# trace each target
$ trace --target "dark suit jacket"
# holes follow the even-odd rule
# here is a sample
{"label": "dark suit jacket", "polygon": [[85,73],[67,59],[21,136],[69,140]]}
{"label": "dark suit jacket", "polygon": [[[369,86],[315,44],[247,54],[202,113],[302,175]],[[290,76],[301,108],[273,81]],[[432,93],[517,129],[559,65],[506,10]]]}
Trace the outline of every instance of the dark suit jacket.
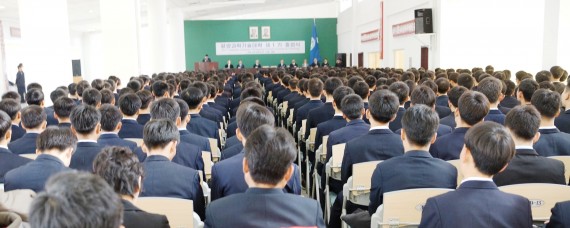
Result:
{"label": "dark suit jacket", "polygon": [[505,96],[505,98],[500,102],[500,106],[508,108],[512,108],[518,105],[520,105],[520,101],[517,100],[516,97],[512,96]]}
{"label": "dark suit jacket", "polygon": [[399,108],[397,112],[396,117],[393,121],[389,123],[389,128],[394,132],[402,128],[401,121],[402,118],[406,110],[403,107],[399,107]]}
{"label": "dark suit jacket", "polygon": [[441,95],[436,98],[436,106],[440,106],[449,108],[448,103],[449,99],[447,95]]}
{"label": "dark suit jacket", "polygon": [[560,114],[555,120],[555,126],[561,131],[566,133],[570,133],[570,109]]}
{"label": "dark suit jacket", "polygon": [[517,149],[515,155],[507,167],[503,172],[494,175],[493,179],[497,186],[502,186],[506,185],[530,183],[548,183],[565,185],[566,183],[564,172],[565,170],[564,164],[558,160],[542,157],[534,150],[530,149]]}
{"label": "dark suit jacket", "polygon": [[121,119],[122,126],[118,134],[120,138],[138,138],[142,139],[143,137],[143,132],[144,126],[139,124],[136,120],[124,119],[122,121]]}
{"label": "dark suit jacket", "polygon": [[261,64],[253,64],[252,68],[261,68],[262,67]]}
{"label": "dark suit jacket", "polygon": [[139,114],[137,118],[137,122],[141,125],[144,126],[149,120],[150,122],[151,117],[150,114]]}
{"label": "dark suit jacket", "polygon": [[491,109],[488,114],[484,119],[484,121],[491,121],[504,125],[506,115],[501,112],[500,110],[496,109]]}
{"label": "dark suit jacket", "polygon": [[26,164],[10,171],[4,176],[5,190],[6,191],[21,189],[30,189],[36,192],[44,191],[44,185],[48,178],[57,173],[69,170],[69,168],[65,167],[63,162],[57,158],[53,156],[45,154],[41,154],[33,161],[31,161]]}
{"label": "dark suit jacket", "polygon": [[218,124],[216,124],[216,122],[210,120],[202,117],[198,114],[190,114],[191,118],[189,123],[188,123],[186,127],[189,132],[208,138],[212,138],[216,139],[219,137],[218,134]]}
{"label": "dark suit jacket", "polygon": [[561,155],[566,156],[570,155],[570,134],[561,132],[557,129],[539,129],[540,135],[541,133],[539,140],[534,144],[534,148],[538,153],[540,155],[545,157],[554,156],[559,156]]}
{"label": "dark suit jacket", "polygon": [[16,154],[32,154],[36,153],[36,140],[39,135],[38,133],[26,133],[19,139],[8,144],[8,146],[9,150]]}
{"label": "dark suit jacket", "polygon": [[452,128],[452,130],[455,129],[456,125],[454,113],[451,113],[451,114],[439,120],[441,125],[446,125]]}
{"label": "dark suit jacket", "polygon": [[232,157],[238,154],[244,149],[243,144],[242,145],[240,141],[239,143],[225,148],[222,152],[220,160],[224,160]]}
{"label": "dark suit jacket", "polygon": [[369,212],[372,215],[383,202],[383,194],[387,192],[409,189],[420,188],[446,188],[455,189],[457,182],[457,171],[455,167],[449,163],[433,157],[426,151],[408,151],[402,156],[394,157],[378,164],[371,179],[371,186]]}
{"label": "dark suit jacket", "polygon": [[93,172],[93,162],[98,153],[103,149],[103,146],[97,143],[89,142],[77,142],[77,148],[72,155],[71,162],[69,167],[75,169],[89,172]]}
{"label": "dark suit jacket", "polygon": [[12,153],[12,152],[5,148],[0,148],[0,183],[4,183],[4,177],[6,173],[14,169],[24,165],[33,160],[26,158],[25,158],[18,155]]}
{"label": "dark suit jacket", "polygon": [[71,128],[71,123],[63,122],[62,123],[58,123],[58,127],[61,128]]}
{"label": "dark suit jacket", "polygon": [[58,121],[54,116],[54,111],[53,106],[49,107],[44,108],[47,117],[46,122],[47,122],[47,126],[56,126],[58,125]]}
{"label": "dark suit jacket", "polygon": [[450,113],[451,115],[451,110],[447,107],[441,106],[437,106],[436,104],[435,108],[435,112],[436,111],[440,119],[445,117],[449,115]]}
{"label": "dark suit jacket", "polygon": [[176,148],[176,154],[171,161],[177,164],[191,168],[195,170],[199,170],[204,171],[204,162],[202,156],[202,152],[199,147],[185,142],[179,142]]}
{"label": "dark suit jacket", "polygon": [[230,122],[227,127],[226,132],[227,136],[225,137],[234,137],[236,134],[237,126],[237,122],[235,121],[231,122]]}
{"label": "dark suit jacket", "polygon": [[131,203],[127,201],[122,199],[123,209],[124,207],[123,214],[123,224],[125,228],[169,228],[169,222],[166,216],[157,214],[148,213],[138,208]]}
{"label": "dark suit jacket", "polygon": [[237,136],[233,135],[235,136],[229,137],[226,141],[225,148],[228,148],[233,146],[237,144],[241,144],[241,143],[237,138]]}
{"label": "dark suit jacket", "polygon": [[296,226],[325,228],[325,224],[319,203],[315,200],[284,193],[278,189],[249,188],[245,192],[226,197],[212,202],[207,209],[206,214],[205,227],[224,227],[289,227]]}
{"label": "dark suit jacket", "polygon": [[11,141],[12,142],[22,137],[26,132],[23,128],[17,125],[12,124],[11,128],[12,132]]}
{"label": "dark suit jacket", "polygon": [[307,124],[305,134],[305,139],[309,138],[310,130],[312,128],[316,128],[319,124],[329,120],[333,118],[335,111],[332,105],[332,102],[326,102],[321,107],[313,109],[314,110],[309,111],[308,115],[307,116]]}
{"label": "dark suit jacket", "polygon": [[434,197],[428,199],[423,209],[421,222],[419,227],[520,227],[532,227],[532,218],[529,200],[520,196],[501,192],[493,182],[487,181],[467,181],[460,185],[457,190]]}
{"label": "dark suit jacket", "polygon": [[98,141],[97,139],[98,144],[104,147],[107,146],[117,146],[126,147],[130,149],[130,150],[134,152],[137,148],[137,144],[134,142],[126,140],[121,139],[118,135],[113,133],[114,134],[108,133],[110,134],[102,134],[100,135]]}
{"label": "dark suit jacket", "polygon": [[[321,147],[322,142],[322,138],[323,136],[327,136],[332,132],[336,130],[340,129],[346,126],[347,123],[345,119],[341,116],[333,116],[333,118],[317,125],[317,131],[315,141],[315,147],[317,150],[320,145]],[[322,145],[325,146],[327,145]]]}
{"label": "dark suit jacket", "polygon": [[499,109],[503,114],[507,115],[508,113],[511,109],[512,108],[504,107],[499,105],[498,109],[499,107]]}
{"label": "dark suit jacket", "polygon": [[222,122],[223,120],[223,119],[222,115],[217,115],[219,114],[212,111],[213,110],[208,109],[203,106],[203,108],[199,113],[202,117],[206,118],[215,122]]}
{"label": "dark suit jacket", "polygon": [[228,69],[226,68],[234,68],[233,64],[230,64],[229,67],[227,63],[226,65],[225,63],[224,68]]}
{"label": "dark suit jacket", "polygon": [[298,64],[296,63],[293,64],[292,62],[290,65],[289,63],[289,68],[293,68],[298,67]]}
{"label": "dark suit jacket", "polygon": [[296,132],[297,132],[301,129],[302,125],[302,120],[306,119],[309,112],[310,111],[320,107],[323,106],[323,102],[320,100],[311,100],[297,110],[296,111],[295,119],[296,127]]}
{"label": "dark suit jacket", "polygon": [[469,128],[456,128],[452,133],[445,135],[441,137],[438,137],[434,144],[432,144],[429,151],[433,157],[439,158],[445,160],[454,160],[459,158],[459,155],[464,145],[464,138],[465,134]]}
{"label": "dark suit jacket", "polygon": [[26,88],[25,75],[23,71],[18,71],[17,74],[15,83],[17,87],[18,93],[20,94],[21,98],[21,102],[24,102],[25,100],[25,96],[24,96],[26,92]]}
{"label": "dark suit jacket", "polygon": [[560,202],[555,204],[554,208],[551,209],[552,214],[551,215],[549,223],[546,226],[546,228],[561,228],[570,227],[570,216],[570,201],[563,201],[565,202]]}
{"label": "dark suit jacket", "polygon": [[199,147],[201,151],[212,151],[209,141],[207,138],[194,134],[186,130],[179,130],[180,136],[180,140],[183,142],[194,145]]}
{"label": "dark suit jacket", "polygon": [[[203,220],[204,218],[205,204],[203,192],[200,182],[200,178],[197,171],[193,169],[179,165],[170,161],[166,157],[159,155],[153,155],[155,156],[150,156],[143,162],[143,166],[145,173],[145,178],[143,178],[141,197],[147,196],[166,197],[172,197],[193,200],[194,210]],[[190,212],[188,216],[192,216]]]}
{"label": "dark suit jacket", "polygon": [[352,140],[346,143],[341,171],[341,177],[343,182],[346,183],[349,177],[353,175],[353,165],[359,163],[371,161],[384,160],[390,159],[390,158],[403,155],[404,151],[403,145],[400,136],[387,129],[375,129],[368,132],[368,133]]}
{"label": "dark suit jacket", "polygon": [[241,69],[245,68],[244,64],[238,64],[237,63],[236,68]]}
{"label": "dark suit jacket", "polygon": [[[437,132],[437,138],[444,136],[451,133],[453,130],[452,128],[446,125],[440,124],[439,123],[438,128],[436,134]],[[400,136],[402,129],[400,129],[395,132],[398,136],[399,134]]]}
{"label": "dark suit jacket", "polygon": [[[212,168],[211,191],[211,201],[237,193],[243,193],[249,188],[245,181],[243,171],[243,164],[244,152],[242,151],[241,153],[223,161],[216,163]],[[301,183],[299,178],[300,174],[297,165],[294,165],[295,168],[294,173],[283,190],[284,192],[299,195],[301,194]]]}

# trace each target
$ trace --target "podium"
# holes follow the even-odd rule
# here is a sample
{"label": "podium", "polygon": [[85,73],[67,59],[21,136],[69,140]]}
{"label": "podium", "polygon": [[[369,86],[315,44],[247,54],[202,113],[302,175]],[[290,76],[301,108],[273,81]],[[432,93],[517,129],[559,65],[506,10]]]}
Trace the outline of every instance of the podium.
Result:
{"label": "podium", "polygon": [[200,72],[208,72],[212,70],[217,71],[219,66],[218,62],[195,62],[194,65],[194,70]]}

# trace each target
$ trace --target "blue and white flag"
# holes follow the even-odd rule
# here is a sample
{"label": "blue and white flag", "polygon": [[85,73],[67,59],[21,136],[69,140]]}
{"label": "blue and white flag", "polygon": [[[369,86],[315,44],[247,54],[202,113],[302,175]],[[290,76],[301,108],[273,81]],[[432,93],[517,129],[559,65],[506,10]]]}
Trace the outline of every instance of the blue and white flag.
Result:
{"label": "blue and white flag", "polygon": [[316,22],[315,19],[313,24],[312,31],[311,44],[310,49],[310,58],[309,62],[312,63],[313,59],[316,58],[317,58],[318,62],[321,62],[321,57],[319,52],[319,48],[317,32],[316,27]]}

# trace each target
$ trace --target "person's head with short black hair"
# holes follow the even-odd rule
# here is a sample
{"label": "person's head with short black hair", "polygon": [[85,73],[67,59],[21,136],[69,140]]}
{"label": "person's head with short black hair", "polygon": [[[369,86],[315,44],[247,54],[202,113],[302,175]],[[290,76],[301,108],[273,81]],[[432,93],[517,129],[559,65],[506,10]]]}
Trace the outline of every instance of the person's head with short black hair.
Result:
{"label": "person's head with short black hair", "polygon": [[178,126],[181,120],[180,119],[180,107],[176,101],[174,99],[170,98],[161,98],[152,103],[151,106],[150,111],[151,119],[167,119],[172,121]]}
{"label": "person's head with short black hair", "polygon": [[557,117],[560,112],[561,102],[561,96],[556,92],[545,89],[537,89],[534,93],[531,99],[531,104],[537,109],[540,114],[540,116],[546,120],[552,120],[553,118]]}
{"label": "person's head with short black hair", "polygon": [[180,93],[180,98],[186,102],[189,108],[193,112],[199,112],[202,108],[203,101],[204,95],[200,89],[195,87],[190,87]]}
{"label": "person's head with short black hair", "polygon": [[70,128],[61,128],[54,126],[50,126],[40,133],[36,140],[36,153],[42,154],[46,154],[51,155],[56,157],[62,161],[66,167],[69,166],[73,152],[75,151],[78,139],[76,135],[72,131]]}
{"label": "person's head with short black hair", "polygon": [[410,97],[411,105],[423,104],[433,108],[435,107],[436,97],[435,93],[434,92],[431,88],[421,85],[423,86],[416,87],[412,92]]}
{"label": "person's head with short black hair", "polygon": [[333,93],[333,106],[340,112],[342,109],[342,101],[347,95],[354,94],[354,90],[347,86],[339,86]]}
{"label": "person's head with short black hair", "polygon": [[458,103],[459,99],[465,92],[469,91],[468,89],[462,86],[455,86],[455,87],[451,89],[448,93],[449,103],[447,103],[451,106],[449,106],[452,111],[455,111],[456,108],[458,108]]}
{"label": "person's head with short black hair", "polygon": [[79,98],[82,98],[82,93],[83,95],[84,90],[91,87],[90,83],[85,80],[79,81],[76,87],[76,92]]}
{"label": "person's head with short black hair", "polygon": [[514,94],[514,93],[516,86],[514,82],[510,80],[506,80],[505,82],[504,80],[506,87],[505,97],[506,96],[513,96]]}
{"label": "person's head with short black hair", "polygon": [[121,227],[123,215],[123,205],[119,197],[107,183],[101,177],[85,172],[68,171],[56,174],[49,178],[45,186],[45,191],[38,194],[34,199],[31,205],[29,219],[30,227],[64,227],[73,228],[86,227],[117,228]]}
{"label": "person's head with short black hair", "polygon": [[117,107],[113,105],[109,104],[103,104],[99,109],[101,116],[101,120],[100,122],[102,131],[107,132],[118,132],[122,126],[121,119],[122,121],[123,115]]}
{"label": "person's head with short black hair", "polygon": [[263,93],[260,89],[252,87],[251,88],[247,88],[243,90],[242,91],[240,95],[240,100],[244,100],[248,98],[249,97],[255,97],[262,98],[262,93]]}
{"label": "person's head with short black hair", "polygon": [[320,99],[321,93],[322,95],[323,87],[324,87],[323,82],[319,79],[317,78],[313,78],[309,80],[308,83],[307,88],[308,86],[308,92],[311,98],[315,99],[318,98]]}
{"label": "person's head with short black hair", "polygon": [[547,89],[553,91],[555,91],[556,88],[554,86],[550,81],[543,81],[539,83],[539,89]]}
{"label": "person's head with short black hair", "polygon": [[32,90],[28,90],[25,95],[25,99],[28,105],[33,105],[44,106],[44,93],[39,89],[30,89]]}
{"label": "person's head with short black hair", "polygon": [[82,95],[83,99],[83,104],[89,105],[95,107],[96,107],[100,106],[102,97],[100,91],[94,88],[89,88],[85,90]]}
{"label": "person's head with short black hair", "polygon": [[544,81],[552,81],[553,77],[553,76],[550,71],[542,70],[544,71],[540,71],[535,75],[535,79],[537,83],[540,83]]}
{"label": "person's head with short black hair", "polygon": [[79,138],[92,138],[97,139],[100,132],[100,127],[101,113],[95,107],[88,105],[80,105],[75,108],[71,111],[70,117],[72,128],[78,135]]}
{"label": "person's head with short black hair", "polygon": [[141,100],[141,110],[145,110],[149,108],[151,103],[154,99],[154,97],[150,91],[146,90],[140,90],[142,91],[138,91],[136,94]]}
{"label": "person's head with short black hair", "polygon": [[153,83],[151,89],[153,95],[157,98],[169,97],[169,90],[168,85],[166,82],[162,81],[157,81]]}
{"label": "person's head with short black hair", "polygon": [[369,90],[375,90],[376,86],[376,82],[377,80],[374,76],[370,75],[365,78],[366,85],[367,84],[369,86]]}
{"label": "person's head with short black hair", "polygon": [[489,101],[486,96],[479,92],[473,91],[467,91],[460,96],[458,103],[458,108],[459,116],[456,111],[456,123],[460,123],[460,121],[468,126],[472,126],[482,121],[487,115],[490,109],[490,105]]}
{"label": "person's head with short black hair", "polygon": [[561,77],[562,77],[564,73],[564,69],[559,66],[553,66],[550,68],[550,72],[554,80],[559,81]]}
{"label": "person's head with short black hair", "polygon": [[166,157],[171,160],[175,156],[176,152],[176,146],[179,141],[180,143],[180,134],[177,126],[175,122],[171,120],[162,118],[164,119],[152,119],[144,125],[143,134],[143,140],[144,144],[148,150],[149,155],[161,155]]}
{"label": "person's head with short black hair", "polygon": [[65,90],[61,89],[56,89],[50,93],[50,99],[52,102],[53,103],[58,99],[62,97],[68,97],[68,93]]}
{"label": "person's head with short black hair", "polygon": [[137,156],[127,147],[122,147],[115,146],[111,147],[106,147],[98,154],[93,162],[93,169],[95,174],[101,177],[113,188],[115,192],[123,197],[127,197],[133,199],[137,198],[141,191],[142,185],[141,180],[144,173],[142,164],[139,161]]}
{"label": "person's head with short black hair", "polygon": [[29,105],[21,110],[21,124],[23,128],[27,131],[42,131],[46,128],[47,124],[46,120],[47,116],[45,111],[42,107],[35,105]]}
{"label": "person's head with short black hair", "polygon": [[399,102],[401,106],[409,99],[410,92],[409,88],[407,84],[403,82],[394,82],[389,86],[389,90],[395,94],[397,95]]}
{"label": "person's head with short black hair", "polygon": [[526,104],[530,103],[533,93],[540,88],[538,82],[530,78],[529,79],[525,79],[520,82],[519,85],[517,94],[517,98],[521,103],[522,104]]}
{"label": "person's head with short black hair", "polygon": [[34,89],[38,89],[38,90],[42,91],[43,89],[41,85],[41,84],[35,82],[31,82],[33,83],[28,84],[26,90],[26,91]]}
{"label": "person's head with short black hair", "polygon": [[513,138],[506,128],[499,124],[491,121],[485,121],[470,128],[465,135],[465,145],[460,155],[461,170],[466,178],[477,176],[486,176],[491,177],[505,169],[515,153],[515,146]]}
{"label": "person's head with short black hair", "polygon": [[370,94],[370,90],[368,86],[369,85],[365,83],[367,82],[361,81],[357,81],[352,87],[353,91],[354,89],[355,94],[359,95],[364,101],[367,101]]}
{"label": "person's head with short black hair", "polygon": [[73,97],[72,98],[77,96],[77,83],[71,83],[67,86],[69,93],[69,95]]}
{"label": "person's head with short black hair", "polygon": [[461,73],[458,78],[457,80],[457,84],[460,86],[462,86],[470,90],[473,88],[474,84],[475,83],[473,78],[470,74],[466,73]]}
{"label": "person's head with short black hair", "polygon": [[135,92],[136,92],[142,89],[142,85],[140,81],[135,79],[136,80],[132,80],[127,83],[127,87],[131,89]]}
{"label": "person's head with short black hair", "polygon": [[13,123],[19,124],[21,118],[21,114],[20,113],[21,107],[20,100],[8,99],[2,99],[0,102],[0,110],[3,111],[8,114],[11,119]]}
{"label": "person's head with short black hair", "polygon": [[435,83],[437,86],[437,90],[438,94],[443,95],[447,93],[449,91],[450,87],[450,83],[448,79],[443,77],[442,77],[435,79]]}
{"label": "person's head with short black hair", "polygon": [[130,93],[124,95],[119,98],[119,107],[121,111],[125,117],[137,117],[142,106],[142,102],[140,98],[134,93]]}
{"label": "person's head with short black hair", "polygon": [[402,118],[402,126],[401,137],[404,144],[405,151],[413,150],[418,147],[425,151],[429,150],[429,145],[435,142],[437,135],[437,131],[439,124],[439,117],[432,107],[422,104],[418,104],[407,109]]}
{"label": "person's head with short black hair", "polygon": [[494,67],[490,65],[489,65],[485,67],[485,73],[492,75],[494,72]]}
{"label": "person's head with short black hair", "polygon": [[239,140],[244,144],[250,133],[254,131],[258,127],[265,124],[269,125],[274,126],[275,122],[273,115],[267,108],[258,104],[254,102],[248,101],[243,101],[239,106],[236,114],[237,128],[236,134]]}
{"label": "person's head with short black hair", "polygon": [[493,77],[489,77],[484,79],[478,84],[477,91],[480,92],[485,95],[491,104],[495,106],[502,100],[503,96],[501,92],[502,91],[503,83],[498,79]]}
{"label": "person's head with short black hair", "polygon": [[356,94],[349,94],[344,97],[341,102],[341,108],[343,115],[344,118],[348,119],[348,121],[350,121],[362,118],[362,115],[364,111],[364,104],[361,97]]}
{"label": "person's head with short black hair", "polygon": [[54,107],[54,116],[57,118],[60,123],[65,122],[69,122],[69,118],[73,109],[77,106],[76,102],[72,99],[67,97],[63,97],[58,99],[54,102],[53,109]]}
{"label": "person's head with short black hair", "polygon": [[113,92],[111,90],[107,89],[104,89],[100,91],[101,97],[101,105],[104,104],[110,104],[114,105],[116,101],[115,102],[115,97]]}
{"label": "person's head with short black hair", "polygon": [[21,98],[19,94],[17,92],[13,91],[9,91],[5,93],[4,93],[1,98],[2,100],[7,99],[13,99],[19,101],[21,100]]}
{"label": "person's head with short black hair", "polygon": [[94,79],[91,83],[91,87],[99,91],[103,89],[104,87],[104,81],[101,79]]}
{"label": "person's head with short black hair", "polygon": [[555,91],[560,95],[562,95],[565,90],[566,86],[564,83],[560,82],[554,82],[552,83],[555,88]]}
{"label": "person's head with short black hair", "polygon": [[187,104],[184,100],[177,98],[174,99],[174,101],[179,105],[180,113],[179,111],[180,123],[179,128],[186,128],[186,126],[190,121],[191,120],[189,114],[189,108]]}
{"label": "person's head with short black hair", "polygon": [[244,147],[245,153],[243,163],[243,170],[248,187],[258,187],[258,185],[268,185],[272,188],[283,188],[291,177],[294,172],[293,163],[296,157],[296,152],[295,141],[289,132],[281,128],[275,128],[270,125],[262,125],[251,133]]}
{"label": "person's head with short black hair", "polygon": [[392,121],[393,121],[399,108],[399,101],[397,96],[392,92],[388,90],[380,90],[375,92],[370,96],[369,103],[369,107],[367,113],[368,119],[372,122],[377,122],[381,124],[387,124]]}
{"label": "person's head with short black hair", "polygon": [[511,133],[513,137],[519,141],[527,142],[531,144],[535,143],[539,138],[540,134],[538,132],[540,125],[541,119],[541,115],[535,107],[531,105],[527,105],[523,106],[516,106],[508,112],[505,118],[505,127],[507,127]]}
{"label": "person's head with short black hair", "polygon": [[12,121],[9,115],[5,112],[0,110],[0,145],[5,146],[11,141],[11,137],[12,133],[11,129],[12,125]]}

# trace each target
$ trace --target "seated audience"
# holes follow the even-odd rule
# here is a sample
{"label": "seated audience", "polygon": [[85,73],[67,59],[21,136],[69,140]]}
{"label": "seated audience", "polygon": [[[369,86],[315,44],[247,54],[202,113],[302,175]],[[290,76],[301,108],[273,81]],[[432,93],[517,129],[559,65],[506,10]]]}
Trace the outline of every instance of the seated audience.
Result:
{"label": "seated audience", "polygon": [[189,108],[188,112],[190,116],[188,125],[186,127],[189,132],[208,138],[218,139],[218,127],[217,123],[213,121],[203,117],[200,114],[202,107],[204,99],[204,95],[201,90],[195,87],[191,87],[181,92],[180,96],[182,100],[184,100]]}
{"label": "seated audience", "polygon": [[448,104],[449,98],[447,94],[450,89],[450,83],[448,79],[444,77],[443,78],[439,78],[435,80],[438,89],[437,90],[436,106],[448,107]]}
{"label": "seated audience", "polygon": [[547,157],[550,156],[559,156],[561,155],[566,156],[570,155],[570,134],[560,131],[555,125],[555,117],[560,114],[561,100],[561,96],[556,92],[544,89],[538,89],[533,95],[531,99],[531,103],[537,109],[540,114],[540,127],[537,131],[541,134],[539,140],[535,142],[534,147],[539,155]]}
{"label": "seated audience", "polygon": [[504,99],[500,102],[499,106],[502,107],[509,108],[513,108],[518,105],[520,105],[520,103],[514,95],[516,87],[515,83],[510,80],[504,80],[506,87],[505,95]]}
{"label": "seated audience", "polygon": [[101,103],[102,96],[99,90],[94,88],[89,88],[84,91],[82,96],[83,100],[83,104],[92,106],[96,108],[100,107]]}
{"label": "seated audience", "polygon": [[138,95],[141,100],[141,107],[139,111],[139,114],[137,118],[137,122],[141,125],[143,126],[149,121],[150,121],[151,116],[150,115],[150,105],[154,100],[152,93],[147,90],[142,90],[136,93]]}
{"label": "seated audience", "polygon": [[46,191],[38,194],[31,205],[30,216],[30,223],[31,227],[67,227],[71,228],[88,227],[113,228],[119,228],[123,219],[122,213],[123,207],[118,196],[108,184],[101,178],[92,174],[80,172],[66,172],[53,176],[46,184]]}
{"label": "seated audience", "polygon": [[[103,146],[97,143],[101,130],[100,120],[101,116],[100,112],[95,107],[90,105],[82,104],[74,109],[71,113],[70,117],[72,124],[71,130],[76,134],[78,139],[77,146],[73,154],[69,168],[90,172],[92,172],[93,168],[92,163],[96,156],[101,150]],[[83,100],[87,99],[85,96]]]}
{"label": "seated audience", "polygon": [[119,106],[120,110],[123,115],[122,123],[122,127],[118,134],[120,138],[143,138],[143,125],[140,125],[137,121],[139,111],[142,105],[141,99],[134,93],[127,93],[129,94],[122,95],[119,100]]}
{"label": "seated audience", "polygon": [[25,158],[13,153],[8,149],[7,145],[10,140],[11,136],[11,120],[9,116],[4,111],[0,111],[0,183],[4,183],[4,177],[7,172],[14,169],[26,164],[31,161],[31,159]]}
{"label": "seated audience", "polygon": [[[517,195],[501,192],[493,182],[492,177],[504,169],[515,154],[515,143],[506,128],[494,122],[484,122],[471,127],[465,136],[465,146],[460,155],[461,171],[465,177],[461,185],[456,190],[428,199],[423,209],[420,227],[532,227],[532,219],[531,208],[529,200]],[[467,224],[465,218],[471,218]]]}
{"label": "seated audience", "polygon": [[[441,119],[441,117],[438,111],[437,112],[438,107],[441,109],[449,109],[449,108],[441,106],[436,106],[436,96],[432,89],[426,86],[419,86],[414,89],[411,94],[410,99],[410,106],[422,104],[426,105],[433,108],[436,112]],[[438,127],[436,136],[439,137],[452,133],[452,128],[446,125],[439,124]],[[394,132],[400,134],[401,129]]]}
{"label": "seated audience", "polygon": [[[244,178],[249,188],[243,193],[238,193],[212,202],[207,209],[205,227],[291,227],[295,226],[304,227],[325,227],[322,214],[319,205],[315,200],[284,193],[281,191],[291,179],[295,178],[293,162],[296,157],[296,149],[294,140],[286,130],[282,129],[275,130],[271,125],[264,125],[253,131],[245,144],[245,152],[242,160]],[[240,107],[238,114],[244,109]]]}
{"label": "seated audience", "polygon": [[505,124],[513,139],[515,144],[515,155],[504,171],[496,174],[493,179],[497,186],[528,183],[543,183],[566,184],[564,173],[564,164],[560,161],[553,159],[542,157],[534,150],[532,146],[542,135],[538,132],[541,121],[539,112],[532,106],[517,106],[508,112]]}
{"label": "seated audience", "polygon": [[20,128],[21,118],[21,106],[18,100],[12,99],[2,99],[0,102],[0,110],[5,112],[10,116],[11,120],[11,127],[12,135],[10,143],[22,137],[26,132],[21,126]]}
{"label": "seated audience", "polygon": [[107,147],[98,154],[93,164],[94,174],[101,176],[121,198],[123,206],[123,225],[126,228],[132,228],[145,227],[152,228],[169,227],[168,220],[164,215],[153,214],[145,212],[135,206],[132,202],[137,199],[141,191],[143,174],[143,165],[138,161],[137,156],[125,147]]}
{"label": "seated audience", "polygon": [[395,132],[400,129],[401,129],[401,119],[405,112],[404,104],[409,100],[409,95],[411,91],[410,90],[407,84],[403,82],[394,82],[389,86],[389,90],[396,94],[399,100],[400,105],[394,121],[390,122],[389,126],[392,131]]}
{"label": "seated audience", "polygon": [[565,201],[563,202],[559,202],[555,204],[554,208],[551,209],[551,216],[548,222],[545,227],[548,228],[562,228],[570,226],[570,217],[567,216],[570,209],[570,201]]}
{"label": "seated audience", "polygon": [[499,103],[504,97],[501,92],[503,84],[500,80],[493,77],[487,77],[479,82],[477,89],[477,91],[485,95],[489,101],[490,107],[489,113],[487,115],[484,119],[486,121],[492,121],[504,125],[505,119],[505,115],[500,111],[498,107]]}
{"label": "seated audience", "polygon": [[72,155],[77,143],[77,138],[69,128],[62,128],[50,127],[38,135],[37,144],[37,152],[39,156],[33,161],[10,171],[4,177],[5,182],[4,190],[7,191],[18,189],[30,189],[36,192],[42,191],[47,180],[50,176],[56,173],[68,170]]}
{"label": "seated audience", "polygon": [[533,95],[535,91],[539,89],[539,85],[536,81],[531,78],[529,78],[521,81],[518,87],[517,96],[517,98],[522,105],[530,105],[531,103],[532,95]]}
{"label": "seated audience", "polygon": [[451,114],[441,119],[440,120],[440,124],[449,126],[453,129],[456,129],[455,114],[456,109],[457,111],[459,98],[467,91],[468,91],[465,87],[461,86],[454,86],[448,93],[448,106],[451,110]]}
{"label": "seated audience", "polygon": [[104,89],[100,91],[101,95],[101,104],[108,104],[115,105],[117,101],[115,97],[115,94],[109,89]]}
{"label": "seated audience", "polygon": [[45,129],[47,124],[46,119],[46,115],[45,111],[42,107],[35,105],[31,105],[22,109],[21,114],[22,121],[21,122],[22,126],[26,132],[21,138],[12,142],[8,144],[9,150],[16,154],[32,154],[36,152],[36,140],[39,134]]}
{"label": "seated audience", "polygon": [[71,98],[64,97],[56,100],[53,107],[54,109],[54,116],[58,121],[58,127],[65,127],[70,128],[71,126],[70,115],[72,110],[77,106],[76,102],[71,99]]}
{"label": "seated audience", "polygon": [[[308,112],[307,118],[305,135],[305,139],[309,138],[311,128],[316,128],[319,124],[327,121],[332,119],[335,114],[335,110],[333,106],[333,94],[335,89],[343,85],[341,80],[337,78],[328,78],[325,82],[323,92],[326,98],[326,101],[323,106],[312,110]],[[319,147],[317,146],[314,148],[316,149]]]}
{"label": "seated audience", "polygon": [[97,138],[97,143],[102,146],[117,146],[126,147],[133,151],[137,150],[137,144],[134,142],[122,139],[118,135],[118,133],[122,127],[121,121],[123,116],[118,108],[113,105],[109,104],[103,104],[99,109],[101,116],[101,122],[100,120],[101,128],[101,133],[98,139]]}

